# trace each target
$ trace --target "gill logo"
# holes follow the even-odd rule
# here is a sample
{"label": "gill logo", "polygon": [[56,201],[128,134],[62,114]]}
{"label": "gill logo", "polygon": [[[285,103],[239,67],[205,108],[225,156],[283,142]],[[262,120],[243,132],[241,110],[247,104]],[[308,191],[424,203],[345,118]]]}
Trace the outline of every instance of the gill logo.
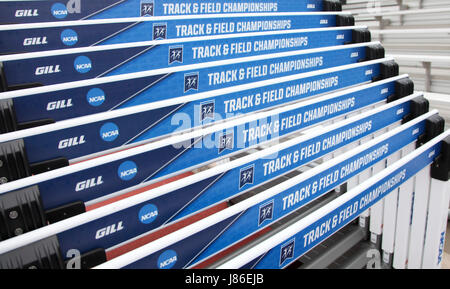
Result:
{"label": "gill logo", "polygon": [[39,75],[52,74],[61,72],[60,65],[51,65],[49,66],[37,67],[35,71],[35,75]]}
{"label": "gill logo", "polygon": [[123,222],[121,221],[116,224],[113,224],[106,227],[100,229],[96,232],[95,239],[100,239],[104,237],[115,233],[120,231],[124,229]]}
{"label": "gill logo", "polygon": [[34,17],[39,16],[38,9],[26,9],[22,10],[16,10],[15,15],[16,18],[25,17]]}
{"label": "gill logo", "polygon": [[51,102],[48,103],[47,107],[47,111],[59,110],[60,109],[68,108],[73,106],[72,101],[72,99],[68,99],[66,100],[62,100]]}
{"label": "gill logo", "polygon": [[87,189],[103,184],[102,176],[98,176],[97,178],[92,178],[88,180],[83,181],[76,184],[76,186],[75,191],[78,192]]}
{"label": "gill logo", "polygon": [[40,37],[26,38],[24,39],[23,46],[43,45],[44,45],[48,44],[47,37],[43,36],[45,37]]}
{"label": "gill logo", "polygon": [[63,149],[79,145],[86,143],[85,137],[86,136],[82,135],[79,137],[74,137],[67,139],[62,140],[59,142],[58,149]]}

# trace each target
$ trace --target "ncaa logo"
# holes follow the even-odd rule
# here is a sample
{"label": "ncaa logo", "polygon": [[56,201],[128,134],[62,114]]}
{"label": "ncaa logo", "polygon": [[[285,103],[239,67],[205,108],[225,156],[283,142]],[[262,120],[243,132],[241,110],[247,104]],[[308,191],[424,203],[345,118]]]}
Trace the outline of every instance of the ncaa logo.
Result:
{"label": "ncaa logo", "polygon": [[106,99],[106,97],[104,91],[99,88],[93,88],[89,90],[86,96],[86,99],[90,106],[97,107],[103,104],[103,103]]}
{"label": "ncaa logo", "polygon": [[264,221],[273,219],[273,214],[274,202],[273,200],[268,203],[264,204],[259,207],[259,211],[258,226],[260,226]]}
{"label": "ncaa logo", "polygon": [[74,67],[76,71],[82,74],[86,73],[90,71],[92,67],[92,63],[90,59],[88,57],[84,56],[79,56],[75,59],[74,63]]}
{"label": "ncaa logo", "polygon": [[194,72],[196,73],[192,73],[186,74],[184,76],[184,93],[185,93],[191,90],[198,90],[198,86],[199,76],[198,72]]}
{"label": "ncaa logo", "polygon": [[103,140],[107,142],[111,142],[115,140],[119,135],[119,129],[117,125],[111,122],[110,122],[103,125],[100,130],[100,136]]}
{"label": "ncaa logo", "polygon": [[67,46],[71,46],[75,45],[78,41],[78,36],[76,32],[74,30],[70,29],[67,29],[63,30],[60,37],[63,44]]}
{"label": "ncaa logo", "polygon": [[133,161],[125,161],[119,166],[118,171],[118,175],[121,180],[128,181],[132,179],[136,176],[138,171],[137,166]]}
{"label": "ncaa logo", "polygon": [[209,118],[210,119],[214,120],[215,110],[215,103],[213,99],[212,101],[211,101],[200,103],[200,122],[203,122],[204,120]]}
{"label": "ncaa logo", "polygon": [[61,3],[56,3],[51,6],[51,13],[55,18],[59,19],[63,19],[67,17],[68,13],[67,6]]}
{"label": "ncaa logo", "polygon": [[164,24],[154,24],[153,27],[153,40],[164,39],[166,39],[167,33],[167,24],[163,23]]}
{"label": "ncaa logo", "polygon": [[65,5],[61,3],[54,3],[51,7],[51,13],[54,17],[58,19],[62,19],[67,18],[68,14],[81,13],[81,0],[69,0],[66,5]]}
{"label": "ncaa logo", "polygon": [[141,3],[141,10],[140,15],[143,16],[154,16],[154,1],[150,0],[142,0]]}
{"label": "ncaa logo", "polygon": [[146,205],[140,209],[139,214],[139,221],[144,224],[148,224],[152,223],[157,217],[158,215],[158,210],[156,206],[152,204],[148,204]]}
{"label": "ncaa logo", "polygon": [[222,135],[219,138],[219,146],[218,152],[219,154],[226,150],[226,149],[231,150],[235,149],[234,148],[234,134],[232,131],[231,133]]}
{"label": "ncaa logo", "polygon": [[253,184],[254,180],[254,165],[251,165],[251,166],[241,169],[240,171],[239,190],[247,184]]}
{"label": "ncaa logo", "polygon": [[286,261],[293,258],[294,256],[295,243],[295,239],[293,239],[281,247],[280,252],[280,261],[279,265],[282,266],[285,262]]}
{"label": "ncaa logo", "polygon": [[177,253],[173,250],[167,250],[160,255],[157,261],[157,267],[160,269],[170,269],[176,264],[177,260]]}
{"label": "ncaa logo", "polygon": [[173,62],[183,63],[183,46],[171,46],[173,47],[169,47],[169,64],[175,63]]}

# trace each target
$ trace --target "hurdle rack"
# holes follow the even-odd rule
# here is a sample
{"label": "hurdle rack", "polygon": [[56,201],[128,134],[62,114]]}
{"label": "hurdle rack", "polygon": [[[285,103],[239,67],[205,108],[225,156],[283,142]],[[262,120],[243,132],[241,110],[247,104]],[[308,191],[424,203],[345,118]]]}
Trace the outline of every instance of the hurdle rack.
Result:
{"label": "hurdle rack", "polygon": [[394,57],[386,56],[381,42],[373,41],[367,26],[356,26],[352,15],[343,11],[339,0],[208,1],[190,0],[81,0],[8,1],[0,3],[0,62],[1,66],[0,121],[0,269],[289,269],[346,268],[441,269],[450,198],[450,132],[444,131],[445,121],[430,105],[407,74],[400,74]]}

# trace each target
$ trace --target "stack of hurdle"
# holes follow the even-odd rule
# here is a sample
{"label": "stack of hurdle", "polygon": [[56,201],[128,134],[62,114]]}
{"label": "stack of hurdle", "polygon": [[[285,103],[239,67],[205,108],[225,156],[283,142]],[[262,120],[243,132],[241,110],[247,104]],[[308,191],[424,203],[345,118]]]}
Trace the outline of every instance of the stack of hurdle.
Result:
{"label": "stack of hurdle", "polygon": [[374,251],[380,253],[380,268],[440,268],[449,201],[450,133],[444,131],[444,120],[430,106],[407,75],[400,75],[394,59],[385,56],[381,43],[372,41],[369,29],[354,24],[353,16],[342,11],[338,0],[214,0],[77,0],[9,1],[0,3],[1,122],[0,127],[0,268],[84,269],[93,268],[366,268]]}

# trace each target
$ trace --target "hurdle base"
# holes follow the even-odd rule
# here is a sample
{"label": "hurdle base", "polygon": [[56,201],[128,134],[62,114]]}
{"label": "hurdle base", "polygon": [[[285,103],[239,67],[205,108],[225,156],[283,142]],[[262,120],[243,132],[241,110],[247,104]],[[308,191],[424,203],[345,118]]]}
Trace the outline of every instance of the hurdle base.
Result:
{"label": "hurdle base", "polygon": [[34,186],[32,187],[26,188],[0,195],[0,241],[2,241],[45,226],[47,223],[42,207],[42,203],[38,187]]}
{"label": "hurdle base", "polygon": [[387,251],[382,251],[382,260],[381,265],[382,269],[392,269],[393,261],[393,253],[385,252]]}
{"label": "hurdle base", "polygon": [[370,238],[370,242],[376,249],[381,250],[381,237],[382,239],[381,235],[373,233],[371,233]]}

